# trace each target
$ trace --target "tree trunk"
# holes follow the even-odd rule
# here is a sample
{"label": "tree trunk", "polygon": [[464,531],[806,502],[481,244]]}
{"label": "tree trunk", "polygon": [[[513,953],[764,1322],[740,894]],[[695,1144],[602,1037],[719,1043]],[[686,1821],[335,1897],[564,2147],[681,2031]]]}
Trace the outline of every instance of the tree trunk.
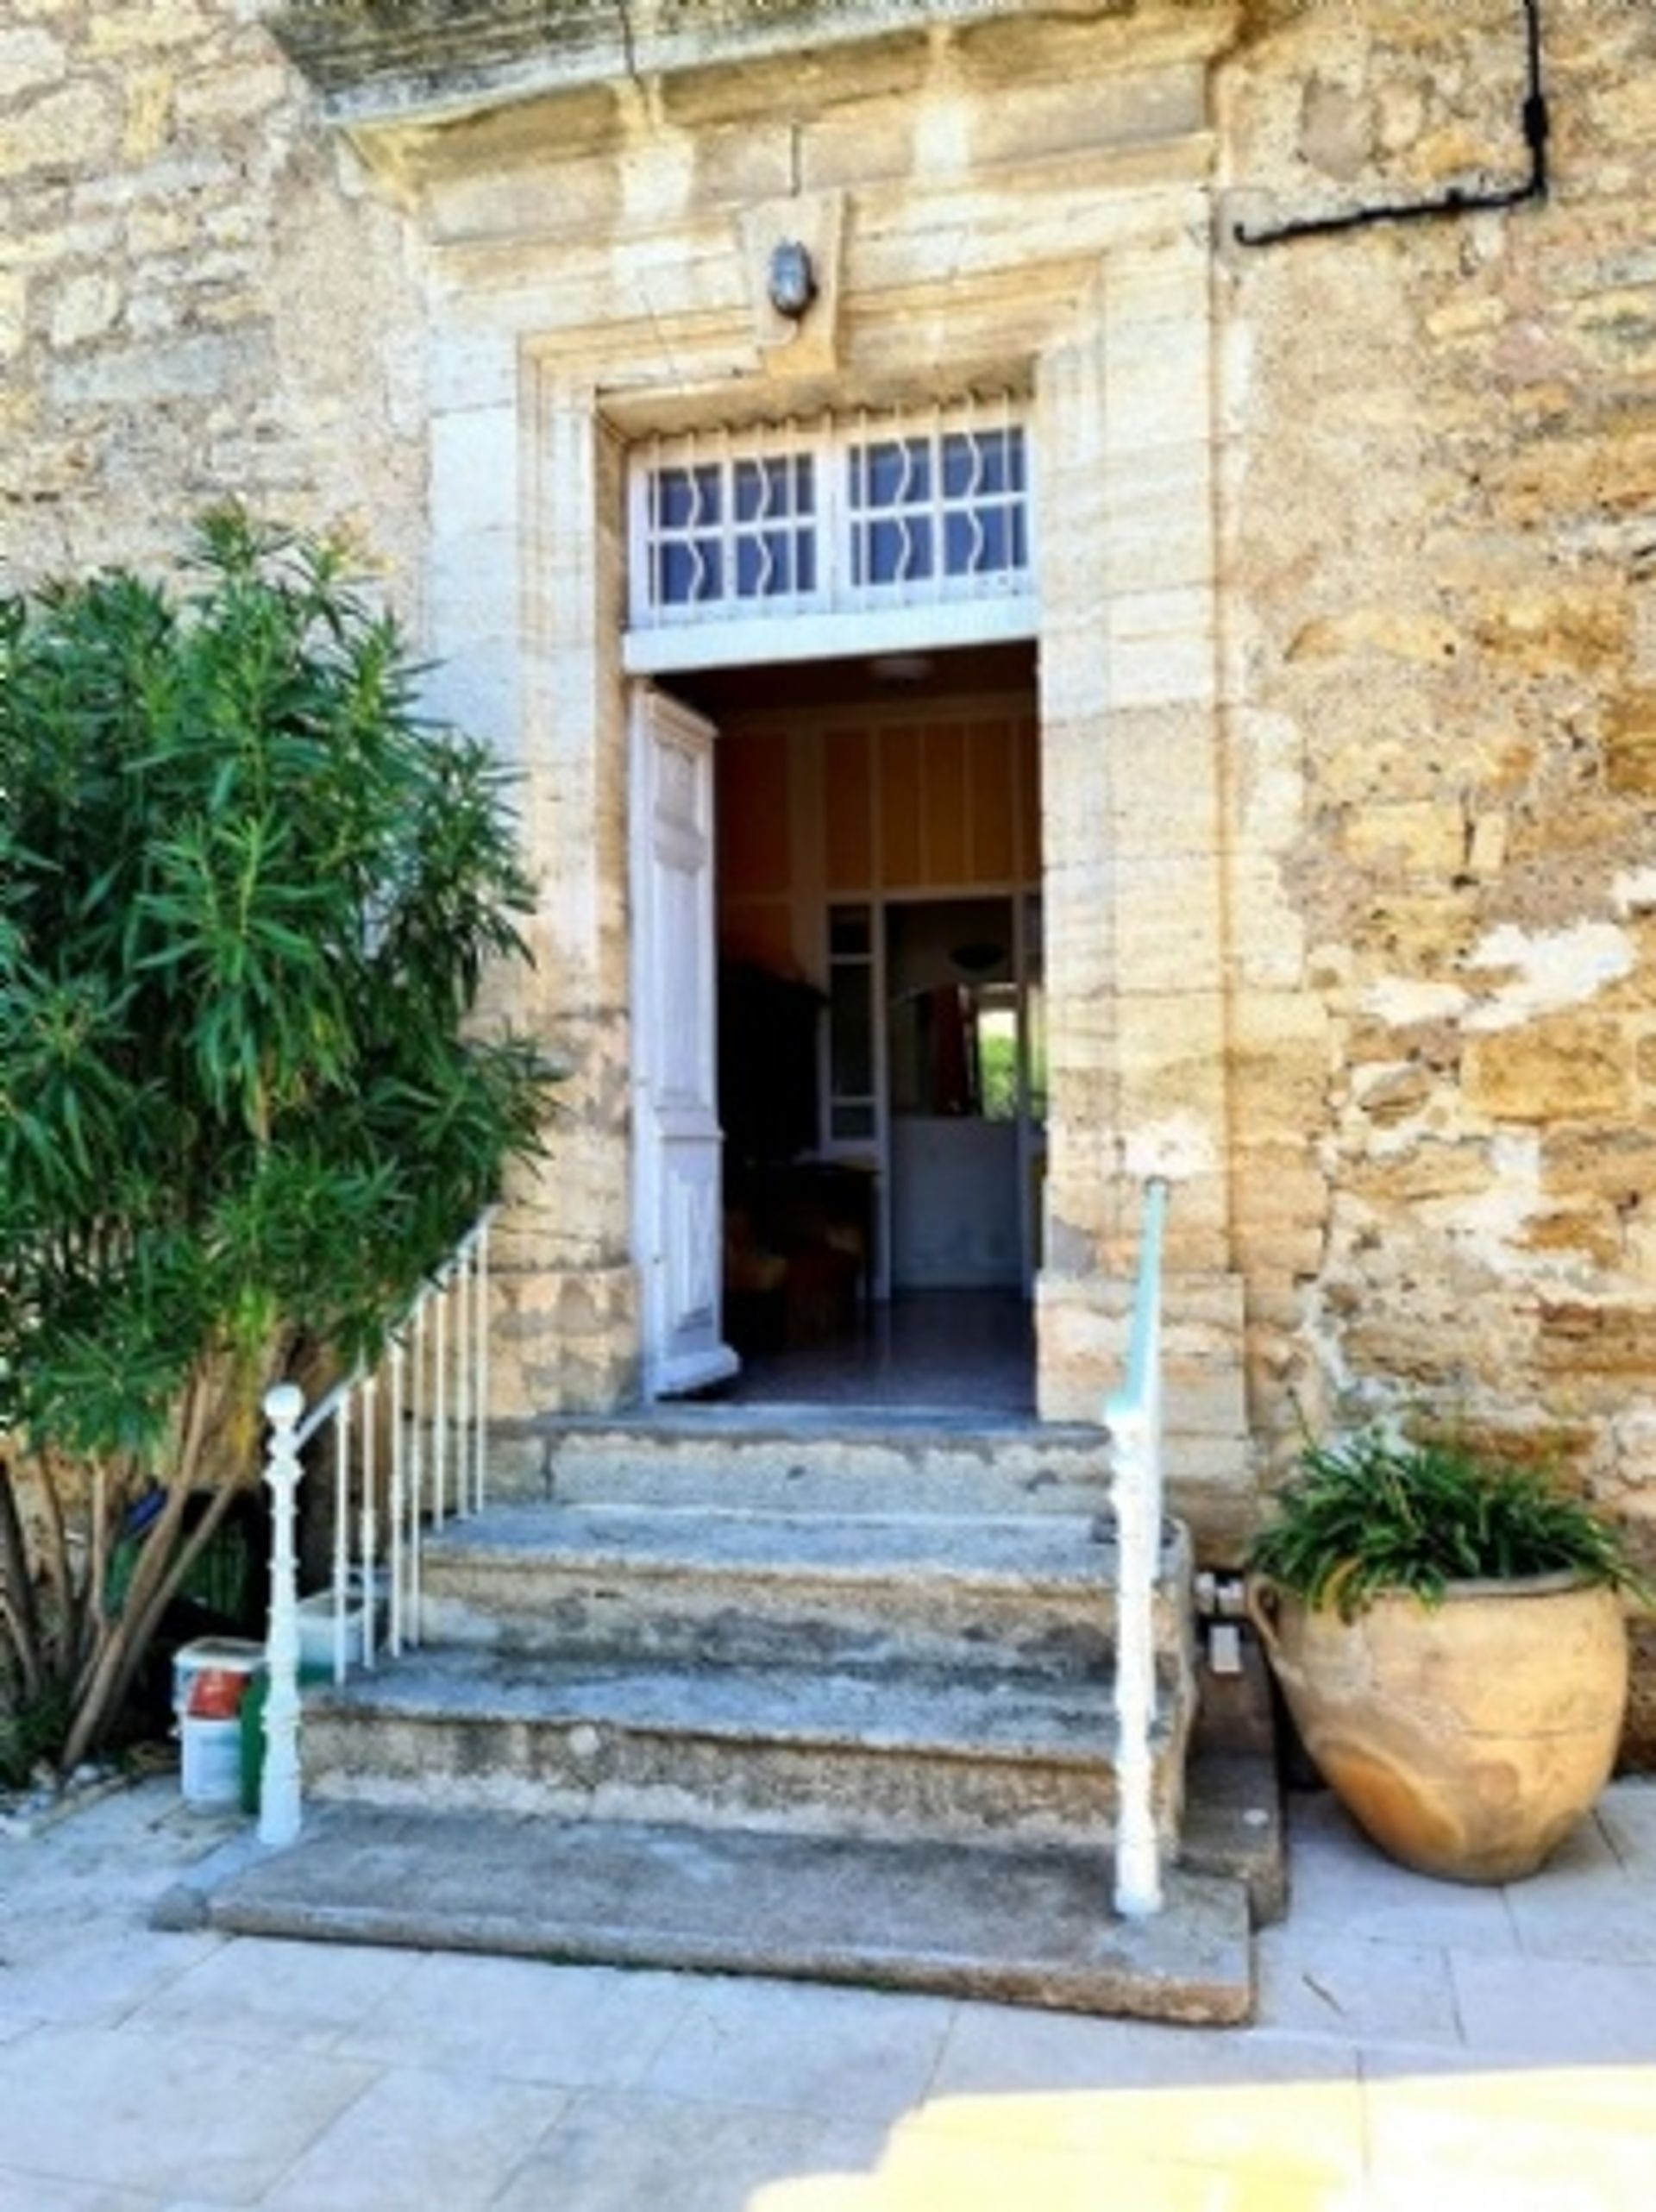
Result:
{"label": "tree trunk", "polygon": [[26,1543],[13,1486],[15,1476],[9,1461],[0,1461],[0,1588],[4,1602],[0,1606],[23,1681],[25,1696],[37,1698],[42,1687],[43,1651]]}
{"label": "tree trunk", "polygon": [[76,1688],[75,1710],[59,1762],[60,1774],[68,1775],[101,1740],[116,1715],[166,1603],[176,1589],[184,1570],[178,1567],[180,1535],[207,1424],[212,1393],[205,1373],[198,1369],[187,1386],[177,1461],[162,1509],[141,1549],[120,1616],[112,1621]]}

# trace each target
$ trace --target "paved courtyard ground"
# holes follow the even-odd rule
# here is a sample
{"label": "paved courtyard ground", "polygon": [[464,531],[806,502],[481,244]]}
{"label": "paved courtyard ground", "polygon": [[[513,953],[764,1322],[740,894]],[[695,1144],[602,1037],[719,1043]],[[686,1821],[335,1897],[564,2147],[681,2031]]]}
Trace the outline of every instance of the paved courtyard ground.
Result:
{"label": "paved courtyard ground", "polygon": [[1290,1918],[1261,1939],[1261,2019],[1249,2030],[1178,2030],[858,1991],[153,1932],[147,1907],[228,1831],[225,1822],[181,1807],[175,1782],[158,1776],[24,1838],[0,1838],[0,2212],[1648,2212],[1656,2203],[1656,1783],[1622,1782],[1558,1863],[1527,1885],[1478,1892],[1413,1878],[1377,1859],[1320,1795],[1293,1800]]}

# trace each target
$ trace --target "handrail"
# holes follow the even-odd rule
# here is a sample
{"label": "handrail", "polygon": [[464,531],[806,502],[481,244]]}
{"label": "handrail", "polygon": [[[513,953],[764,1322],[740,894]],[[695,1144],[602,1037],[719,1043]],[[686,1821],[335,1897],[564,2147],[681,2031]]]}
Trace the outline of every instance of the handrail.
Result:
{"label": "handrail", "polygon": [[[489,1228],[499,1209],[492,1206],[486,1209],[416,1293],[387,1336],[387,1348],[400,1344],[405,1348],[412,1326],[434,1297],[441,1294],[477,1248],[486,1241]],[[296,1448],[303,1450],[337,1412],[344,1399],[373,1372],[364,1361],[348,1374],[340,1379],[314,1404],[298,1423],[294,1440]]]}
{"label": "handrail", "polygon": [[[490,1207],[417,1291],[390,1333],[380,1364],[361,1364],[306,1409],[301,1391],[290,1382],[273,1387],[263,1400],[269,1431],[265,1477],[272,1492],[273,1537],[260,1839],[279,1846],[296,1840],[300,1830],[299,1681],[302,1645],[295,1530],[304,1448],[331,1425],[335,1431],[334,1537],[329,1619],[333,1675],[340,1682],[354,1660],[368,1668],[376,1664],[383,1600],[386,1650],[393,1656],[420,1640],[422,1541],[424,1526],[481,1511],[485,1504],[487,1413],[487,1273]],[[452,1502],[444,1492],[450,1443],[456,1479]],[[389,1411],[383,1435],[380,1414],[382,1394]]]}
{"label": "handrail", "polygon": [[1106,1403],[1105,1416],[1112,1442],[1112,1493],[1117,1548],[1115,1706],[1118,1733],[1115,1908],[1123,1917],[1145,1917],[1160,1911],[1163,1902],[1161,1851],[1155,1814],[1151,1741],[1156,1710],[1155,1606],[1163,1523],[1161,1306],[1162,1254],[1170,1185],[1159,1176],[1146,1183],[1141,1247],[1124,1380]]}

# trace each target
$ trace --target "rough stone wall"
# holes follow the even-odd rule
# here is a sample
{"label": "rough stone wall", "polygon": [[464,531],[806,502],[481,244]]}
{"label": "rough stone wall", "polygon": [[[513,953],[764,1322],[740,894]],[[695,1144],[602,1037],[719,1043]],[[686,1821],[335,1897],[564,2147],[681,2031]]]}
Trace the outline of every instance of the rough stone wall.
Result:
{"label": "rough stone wall", "polygon": [[101,562],[163,562],[175,555],[186,519],[214,500],[236,493],[262,516],[352,529],[392,569],[396,599],[416,619],[425,467],[419,290],[403,217],[373,198],[350,148],[316,118],[314,100],[243,0],[10,0],[0,16],[0,588]]}
{"label": "rough stone wall", "polygon": [[[1309,1413],[1414,1408],[1556,1455],[1634,1523],[1647,1562],[1656,1556],[1656,12],[1618,0],[1543,0],[1553,188],[1545,205],[1226,254],[1224,546],[1234,911],[1234,1227],[1249,1295],[1255,1432],[1288,1448],[1296,1395]],[[1524,176],[1522,24],[1515,7],[1471,0],[1455,8],[1264,6],[1219,83],[1222,157],[1233,186],[1267,185],[1281,217]],[[1656,1694],[1646,1667],[1634,1738],[1656,1750]],[[1249,192],[1229,212],[1272,213]]]}

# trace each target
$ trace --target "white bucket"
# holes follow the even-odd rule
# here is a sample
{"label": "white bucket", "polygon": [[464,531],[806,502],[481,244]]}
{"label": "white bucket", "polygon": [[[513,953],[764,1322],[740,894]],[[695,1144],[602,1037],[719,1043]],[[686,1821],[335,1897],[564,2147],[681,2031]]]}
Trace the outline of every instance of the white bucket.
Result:
{"label": "white bucket", "polygon": [[[307,1674],[331,1673],[336,1664],[336,1601],[333,1590],[327,1588],[299,1600],[297,1607],[300,1668]],[[347,1668],[360,1667],[364,1662],[367,1607],[360,1593],[352,1589],[344,1612],[344,1656]]]}
{"label": "white bucket", "polygon": [[242,1725],[240,1719],[210,1720],[185,1716],[181,1722],[181,1793],[185,1803],[200,1806],[235,1805],[240,1802]]}
{"label": "white bucket", "polygon": [[[185,1802],[196,1805],[235,1804],[241,1800],[241,1722],[238,1707],[250,1681],[265,1669],[266,1657],[262,1645],[241,1639],[204,1638],[182,1647],[174,1657],[173,1701],[181,1745],[181,1791]],[[240,1680],[230,1712],[224,1712],[218,1700],[210,1715],[191,1711],[197,1686],[208,1675],[229,1675]]]}

